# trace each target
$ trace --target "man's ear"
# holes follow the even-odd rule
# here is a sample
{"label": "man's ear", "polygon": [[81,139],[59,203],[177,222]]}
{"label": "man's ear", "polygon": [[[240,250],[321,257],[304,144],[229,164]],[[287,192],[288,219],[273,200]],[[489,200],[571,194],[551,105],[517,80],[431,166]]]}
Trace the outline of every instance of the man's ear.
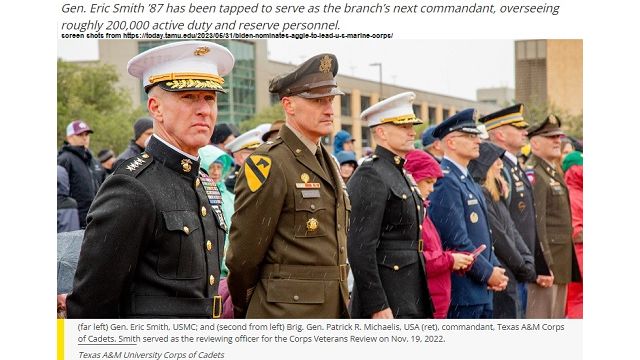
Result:
{"label": "man's ear", "polygon": [[163,122],[162,113],[162,107],[161,100],[156,96],[149,96],[147,103],[147,106],[149,114],[155,119],[160,122]]}
{"label": "man's ear", "polygon": [[498,129],[495,129],[495,135],[496,139],[500,141],[500,142],[504,142],[505,140],[504,130],[500,128],[496,128]]}
{"label": "man's ear", "polygon": [[284,112],[289,115],[294,115],[295,113],[295,103],[291,97],[285,97],[281,99],[281,102]]}
{"label": "man's ear", "polygon": [[374,131],[377,138],[386,142],[387,140],[387,135],[386,130],[384,127],[384,125],[379,125],[375,127],[374,126]]}
{"label": "man's ear", "polygon": [[441,142],[447,149],[454,150],[456,149],[455,142],[451,136],[447,135],[444,139],[441,140]]}

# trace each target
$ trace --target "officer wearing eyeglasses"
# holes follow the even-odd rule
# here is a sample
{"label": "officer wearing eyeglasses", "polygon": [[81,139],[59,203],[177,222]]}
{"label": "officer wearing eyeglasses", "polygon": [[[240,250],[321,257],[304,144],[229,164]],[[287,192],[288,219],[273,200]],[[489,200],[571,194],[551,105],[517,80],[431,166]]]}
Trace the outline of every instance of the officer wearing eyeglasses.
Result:
{"label": "officer wearing eyeglasses", "polygon": [[501,268],[492,248],[492,243],[487,216],[487,210],[480,186],[470,176],[467,167],[469,161],[479,157],[480,131],[476,126],[476,113],[474,109],[466,109],[452,116],[436,127],[433,135],[441,140],[445,156],[440,164],[445,176],[436,183],[434,191],[430,196],[430,216],[440,234],[444,249],[461,252],[472,252],[482,245],[487,247],[476,258],[470,269],[464,275],[452,274],[451,304],[447,318],[493,318],[493,297],[492,292],[505,290],[508,280],[505,274],[505,269]]}

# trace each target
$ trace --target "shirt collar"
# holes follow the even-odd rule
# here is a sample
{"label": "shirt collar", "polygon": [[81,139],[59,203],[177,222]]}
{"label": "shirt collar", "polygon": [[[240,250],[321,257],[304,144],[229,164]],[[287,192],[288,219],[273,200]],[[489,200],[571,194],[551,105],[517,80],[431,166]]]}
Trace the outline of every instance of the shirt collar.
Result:
{"label": "shirt collar", "polygon": [[456,166],[463,174],[463,175],[468,176],[468,169],[465,167],[459,164],[452,159],[448,157],[445,154],[444,158]]}
{"label": "shirt collar", "polygon": [[518,160],[516,156],[508,151],[507,152],[506,150],[505,155],[514,165],[518,165]]}
{"label": "shirt collar", "polygon": [[319,144],[315,144],[305,137],[298,131],[292,127],[287,124],[283,125],[288,127],[300,140],[310,151],[311,153],[315,155],[318,148]]}
{"label": "shirt collar", "polygon": [[199,157],[195,157],[189,154],[188,154],[169,143],[156,134],[152,134],[152,136],[159,140],[161,142],[168,147],[186,157],[192,160],[197,161],[199,160]]}

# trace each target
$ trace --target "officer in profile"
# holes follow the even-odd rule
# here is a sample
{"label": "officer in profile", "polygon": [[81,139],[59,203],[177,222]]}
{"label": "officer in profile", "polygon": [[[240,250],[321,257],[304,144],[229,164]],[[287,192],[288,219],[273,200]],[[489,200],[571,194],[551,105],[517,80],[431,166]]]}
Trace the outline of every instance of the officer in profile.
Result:
{"label": "officer in profile", "polygon": [[261,140],[259,130],[253,129],[240,135],[226,145],[227,152],[230,153],[234,161],[234,168],[225,180],[225,185],[228,191],[230,191],[233,195],[238,174],[246,159],[253,151],[261,145],[263,141]]}
{"label": "officer in profile", "polygon": [[223,77],[233,68],[234,56],[225,48],[209,41],[185,41],[156,47],[140,54],[130,60],[127,67],[130,74],[141,79],[148,95],[147,108],[154,122],[154,131],[144,152],[126,161],[105,181],[91,207],[72,292],[66,301],[69,318],[163,318],[167,317],[206,318],[219,318],[222,309],[218,289],[226,225],[222,216],[220,194],[215,184],[205,172],[200,171],[198,149],[208,144],[217,118],[217,95],[223,91]]}
{"label": "officer in profile", "polygon": [[506,202],[511,217],[519,233],[533,256],[537,277],[535,282],[528,283],[518,283],[519,294],[521,301],[520,317],[524,318],[528,300],[534,304],[546,301],[530,295],[527,290],[528,286],[550,287],[554,281],[543,254],[536,227],[535,205],[533,195],[533,188],[519,162],[517,158],[523,146],[527,145],[527,129],[529,125],[524,118],[524,105],[517,104],[479,118],[480,123],[484,124],[491,142],[506,150],[503,156],[503,174],[509,185],[510,189]]}
{"label": "officer in profile", "polygon": [[476,250],[480,251],[470,269],[462,276],[452,273],[451,290],[451,304],[449,309],[448,318],[466,319],[471,318],[493,318],[493,298],[492,291],[501,291],[505,289],[509,280],[494,253],[484,196],[480,187],[472,178],[467,167],[470,161],[479,157],[480,131],[476,125],[476,109],[465,109],[439,124],[434,131],[434,136],[441,139],[445,156],[441,164],[444,177],[436,183],[434,191],[430,196],[430,216],[441,237],[443,248],[455,251],[472,253]]}
{"label": "officer in profile", "polygon": [[552,114],[544,120],[531,126],[528,130],[532,154],[526,165],[526,173],[533,187],[536,215],[536,227],[544,257],[551,270],[553,277],[544,280],[539,286],[531,285],[528,288],[530,295],[536,298],[537,302],[529,302],[527,306],[527,318],[564,318],[567,299],[567,287],[569,282],[582,280],[580,274],[572,238],[572,220],[568,189],[558,164],[561,154],[561,138],[564,134],[560,127],[560,120]]}
{"label": "officer in profile", "polygon": [[412,104],[416,94],[405,92],[391,97],[371,106],[361,113],[361,118],[368,123],[377,146],[373,156],[364,160],[347,185],[352,206],[351,221],[348,244],[349,258],[354,277],[351,310],[353,318],[433,318],[433,307],[427,284],[421,235],[423,218],[426,213],[416,183],[403,168],[405,155],[412,150],[416,134],[413,126],[423,122],[413,114]]}
{"label": "officer in profile", "polygon": [[441,140],[433,136],[433,133],[437,125],[432,125],[426,129],[423,133],[421,138],[422,142],[423,150],[433,157],[438,163],[441,163],[444,153],[442,149]]}
{"label": "officer in profile", "polygon": [[229,269],[228,284],[237,318],[348,318],[347,304],[349,297],[347,285],[348,270],[346,245],[350,205],[335,162],[320,141],[321,137],[330,135],[333,130],[335,96],[344,94],[337,86],[335,78],[338,68],[337,58],[331,54],[320,54],[309,59],[289,73],[278,76],[270,81],[269,91],[278,94],[285,114],[286,123],[279,131],[278,137],[261,145],[248,157],[240,171],[236,185],[235,212],[233,216],[226,264]]}

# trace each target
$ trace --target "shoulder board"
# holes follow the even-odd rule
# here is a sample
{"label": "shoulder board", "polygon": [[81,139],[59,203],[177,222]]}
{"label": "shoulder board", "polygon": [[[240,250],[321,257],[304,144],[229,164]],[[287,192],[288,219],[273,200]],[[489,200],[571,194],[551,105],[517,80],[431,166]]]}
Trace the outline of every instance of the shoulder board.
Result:
{"label": "shoulder board", "polygon": [[132,176],[136,177],[146,169],[153,161],[153,157],[148,153],[144,152],[144,153],[129,159],[121,164],[116,170],[113,174],[123,174]]}
{"label": "shoulder board", "polygon": [[272,149],[283,143],[283,139],[279,137],[273,140],[270,140],[260,145],[255,151],[256,152],[268,152]]}
{"label": "shoulder board", "polygon": [[363,163],[369,162],[373,162],[373,161],[378,159],[378,156],[376,155],[371,155],[373,156],[368,156],[363,159]]}
{"label": "shoulder board", "polygon": [[442,166],[441,171],[442,171],[444,175],[446,175],[450,173],[450,168],[447,166],[443,167]]}

